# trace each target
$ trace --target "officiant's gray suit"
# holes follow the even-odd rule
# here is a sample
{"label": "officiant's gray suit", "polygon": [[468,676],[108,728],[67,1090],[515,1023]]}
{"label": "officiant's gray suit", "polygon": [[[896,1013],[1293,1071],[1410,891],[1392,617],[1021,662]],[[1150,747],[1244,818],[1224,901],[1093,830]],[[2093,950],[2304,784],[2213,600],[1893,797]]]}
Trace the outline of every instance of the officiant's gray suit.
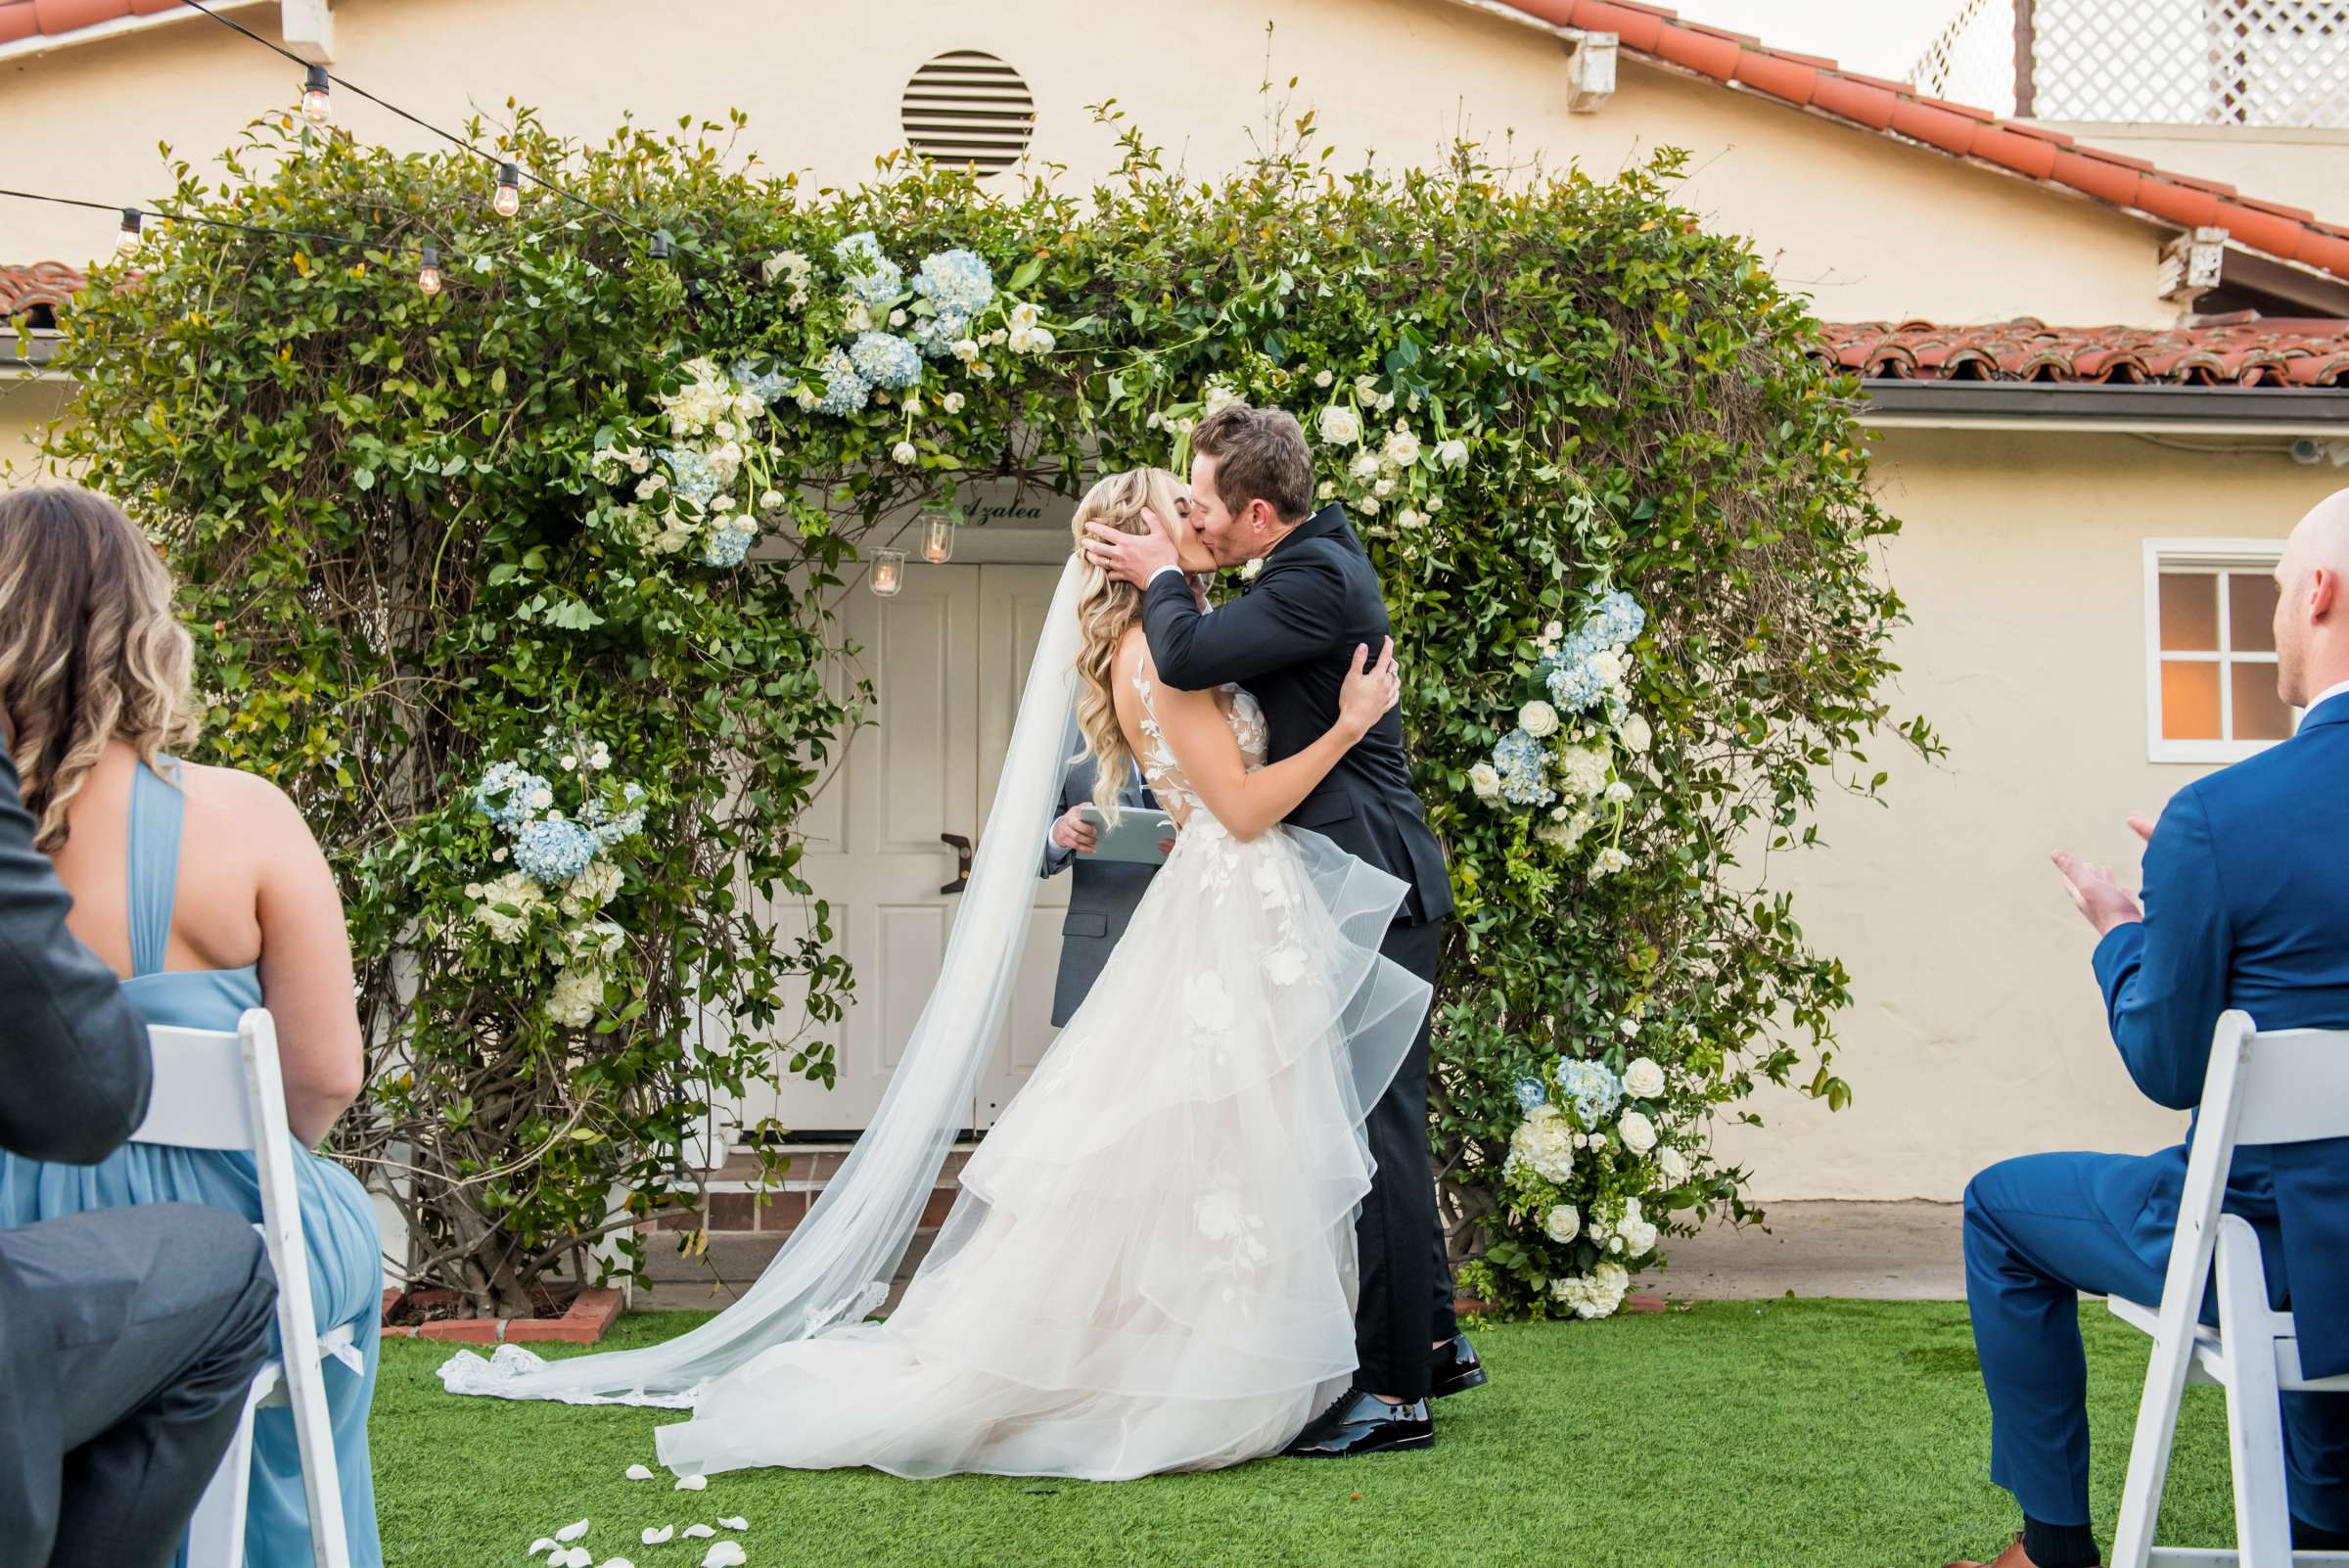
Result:
{"label": "officiant's gray suit", "polygon": [[[1063,927],[1063,943],[1050,1020],[1054,1028],[1063,1027],[1082,1003],[1149,886],[1156,866],[1083,856],[1047,842],[1038,875],[1047,878],[1074,866],[1071,898]],[[1086,755],[1065,771],[1059,806],[1061,814],[1091,798],[1098,775],[1093,760]],[[1134,769],[1119,797],[1122,807],[1156,810],[1157,802]],[[1082,738],[1073,727],[1066,756],[1082,752]]]}

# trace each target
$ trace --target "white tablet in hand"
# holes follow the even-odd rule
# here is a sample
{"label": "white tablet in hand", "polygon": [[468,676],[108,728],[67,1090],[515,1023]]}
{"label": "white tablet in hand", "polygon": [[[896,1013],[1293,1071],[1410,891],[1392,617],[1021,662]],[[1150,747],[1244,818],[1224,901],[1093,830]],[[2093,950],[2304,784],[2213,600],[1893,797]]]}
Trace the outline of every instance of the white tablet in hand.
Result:
{"label": "white tablet in hand", "polygon": [[1167,811],[1132,807],[1122,808],[1117,826],[1110,828],[1099,808],[1088,803],[1082,808],[1081,817],[1095,829],[1096,841],[1090,858],[1158,865],[1167,858],[1160,846],[1176,835],[1175,819]]}

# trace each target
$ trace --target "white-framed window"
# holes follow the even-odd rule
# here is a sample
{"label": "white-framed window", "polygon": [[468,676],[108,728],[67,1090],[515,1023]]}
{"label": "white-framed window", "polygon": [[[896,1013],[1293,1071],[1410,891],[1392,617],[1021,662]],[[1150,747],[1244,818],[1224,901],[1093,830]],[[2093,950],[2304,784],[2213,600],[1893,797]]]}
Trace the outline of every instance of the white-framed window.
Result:
{"label": "white-framed window", "polygon": [[2278,592],[2273,576],[2282,545],[2279,539],[2148,539],[2144,546],[2148,758],[2157,762],[2230,762],[2292,736],[2299,716],[2277,693],[2277,657],[2273,627]]}

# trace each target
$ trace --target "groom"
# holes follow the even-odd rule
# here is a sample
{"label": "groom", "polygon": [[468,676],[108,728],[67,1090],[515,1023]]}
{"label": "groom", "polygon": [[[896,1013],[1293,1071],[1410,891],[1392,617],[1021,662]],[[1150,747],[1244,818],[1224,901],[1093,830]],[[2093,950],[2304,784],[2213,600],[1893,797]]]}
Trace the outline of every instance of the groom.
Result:
{"label": "groom", "polygon": [[[1194,430],[1188,524],[1221,566],[1264,562],[1247,595],[1204,616],[1189,587],[1164,522],[1145,510],[1151,532],[1135,536],[1093,523],[1087,556],[1111,576],[1145,588],[1144,629],[1161,680],[1184,691],[1239,682],[1257,697],[1269,722],[1269,760],[1277,761],[1308,746],[1333,723],[1356,648],[1379,648],[1390,625],[1376,575],[1340,506],[1313,510],[1311,457],[1299,423],[1285,411],[1230,404],[1202,420]],[[1452,1286],[1437,1214],[1427,1136],[1428,1022],[1423,1020],[1416,1041],[1365,1125],[1377,1171],[1359,1222],[1358,1375],[1355,1390],[1311,1423],[1287,1452],[1297,1456],[1337,1457],[1433,1445],[1428,1400],[1484,1383],[1486,1376],[1452,1317]],[[1409,890],[1381,948],[1389,958],[1433,984],[1451,899],[1448,868],[1412,786],[1399,716],[1389,712],[1286,819],[1405,881]]]}

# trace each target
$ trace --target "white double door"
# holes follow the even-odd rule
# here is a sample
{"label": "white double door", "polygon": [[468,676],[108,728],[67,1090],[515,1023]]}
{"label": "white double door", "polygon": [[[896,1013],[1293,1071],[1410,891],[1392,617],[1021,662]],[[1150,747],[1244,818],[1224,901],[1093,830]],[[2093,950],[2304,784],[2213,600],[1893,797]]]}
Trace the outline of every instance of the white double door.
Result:
{"label": "white double door", "polygon": [[[756,1089],[741,1108],[747,1127],[770,1116],[787,1131],[853,1133],[867,1126],[934,985],[961,900],[948,887],[958,879],[959,858],[946,834],[975,845],[992,797],[1036,643],[1060,575],[1058,566],[938,565],[910,564],[899,594],[884,600],[856,585],[843,607],[846,636],[859,649],[858,672],[874,683],[873,722],[860,730],[802,820],[806,852],[801,870],[827,905],[836,947],[851,964],[855,992],[842,1022],[817,1028],[836,1041],[835,1085],[787,1077],[778,1090]],[[989,1127],[1033,1070],[1052,1037],[1049,1015],[1069,886],[1065,875],[1039,884],[1010,1015],[978,1089],[968,1126]],[[803,917],[787,908],[777,912],[791,925]]]}

